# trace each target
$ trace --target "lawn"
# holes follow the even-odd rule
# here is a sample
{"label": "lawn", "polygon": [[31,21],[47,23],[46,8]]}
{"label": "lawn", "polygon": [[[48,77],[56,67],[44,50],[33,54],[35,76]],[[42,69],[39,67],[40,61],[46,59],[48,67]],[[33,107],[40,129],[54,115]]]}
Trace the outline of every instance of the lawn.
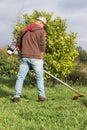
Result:
{"label": "lawn", "polygon": [[[76,94],[71,90],[65,86],[56,84],[58,85],[51,86],[49,85],[45,87],[46,97],[47,95],[47,101],[45,102],[37,102],[37,94],[36,87],[32,87],[29,85],[28,87],[28,83],[25,83],[23,88],[21,100],[19,103],[13,103],[12,104],[11,99],[13,96],[14,89],[15,79],[6,78],[2,78],[1,76],[0,81],[0,130],[87,130],[87,97],[81,97],[77,100],[72,100],[72,99]],[[87,94],[87,87],[83,87],[73,86],[74,88],[83,93]]]}

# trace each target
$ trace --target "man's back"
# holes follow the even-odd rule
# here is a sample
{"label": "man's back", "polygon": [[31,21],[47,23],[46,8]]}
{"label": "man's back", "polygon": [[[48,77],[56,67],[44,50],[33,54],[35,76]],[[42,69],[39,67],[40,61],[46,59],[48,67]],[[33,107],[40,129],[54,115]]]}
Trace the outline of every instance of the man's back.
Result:
{"label": "man's back", "polygon": [[27,57],[30,58],[28,57],[33,58],[41,58],[41,52],[44,52],[45,46],[46,34],[44,29],[37,25],[37,26],[34,27],[30,30],[25,33],[22,39],[21,44],[21,56],[23,57]]}

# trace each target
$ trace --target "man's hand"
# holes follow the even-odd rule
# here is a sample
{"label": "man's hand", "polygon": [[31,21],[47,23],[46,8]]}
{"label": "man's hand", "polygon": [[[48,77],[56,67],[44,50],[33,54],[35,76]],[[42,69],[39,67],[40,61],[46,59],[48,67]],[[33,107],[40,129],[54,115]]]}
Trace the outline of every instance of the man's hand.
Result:
{"label": "man's hand", "polygon": [[43,60],[44,56],[44,53],[42,51],[41,53],[41,57]]}

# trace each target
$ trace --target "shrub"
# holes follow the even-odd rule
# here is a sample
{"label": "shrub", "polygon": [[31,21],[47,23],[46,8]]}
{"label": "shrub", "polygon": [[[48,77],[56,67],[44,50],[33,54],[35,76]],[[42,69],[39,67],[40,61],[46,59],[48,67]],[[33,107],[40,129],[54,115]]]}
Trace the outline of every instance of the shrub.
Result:
{"label": "shrub", "polygon": [[6,52],[6,48],[2,48],[4,49],[0,49],[0,75],[4,76],[13,77],[17,75],[18,67],[19,58],[14,56],[9,56]]}
{"label": "shrub", "polygon": [[85,72],[77,71],[79,70],[75,70],[69,74],[67,78],[68,81],[74,83],[72,84],[83,85],[87,85],[87,74]]}

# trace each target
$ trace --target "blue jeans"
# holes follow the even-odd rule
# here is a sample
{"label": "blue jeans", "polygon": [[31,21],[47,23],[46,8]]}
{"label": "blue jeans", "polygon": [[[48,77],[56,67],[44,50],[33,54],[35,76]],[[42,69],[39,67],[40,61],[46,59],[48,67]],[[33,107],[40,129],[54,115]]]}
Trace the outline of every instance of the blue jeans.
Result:
{"label": "blue jeans", "polygon": [[37,87],[38,96],[40,96],[45,97],[44,86],[43,71],[43,60],[41,59],[27,58],[23,58],[20,60],[19,73],[18,71],[18,76],[15,86],[15,90],[14,97],[20,97],[21,93],[24,80],[27,74],[30,69],[31,66],[34,71],[36,77]]}

